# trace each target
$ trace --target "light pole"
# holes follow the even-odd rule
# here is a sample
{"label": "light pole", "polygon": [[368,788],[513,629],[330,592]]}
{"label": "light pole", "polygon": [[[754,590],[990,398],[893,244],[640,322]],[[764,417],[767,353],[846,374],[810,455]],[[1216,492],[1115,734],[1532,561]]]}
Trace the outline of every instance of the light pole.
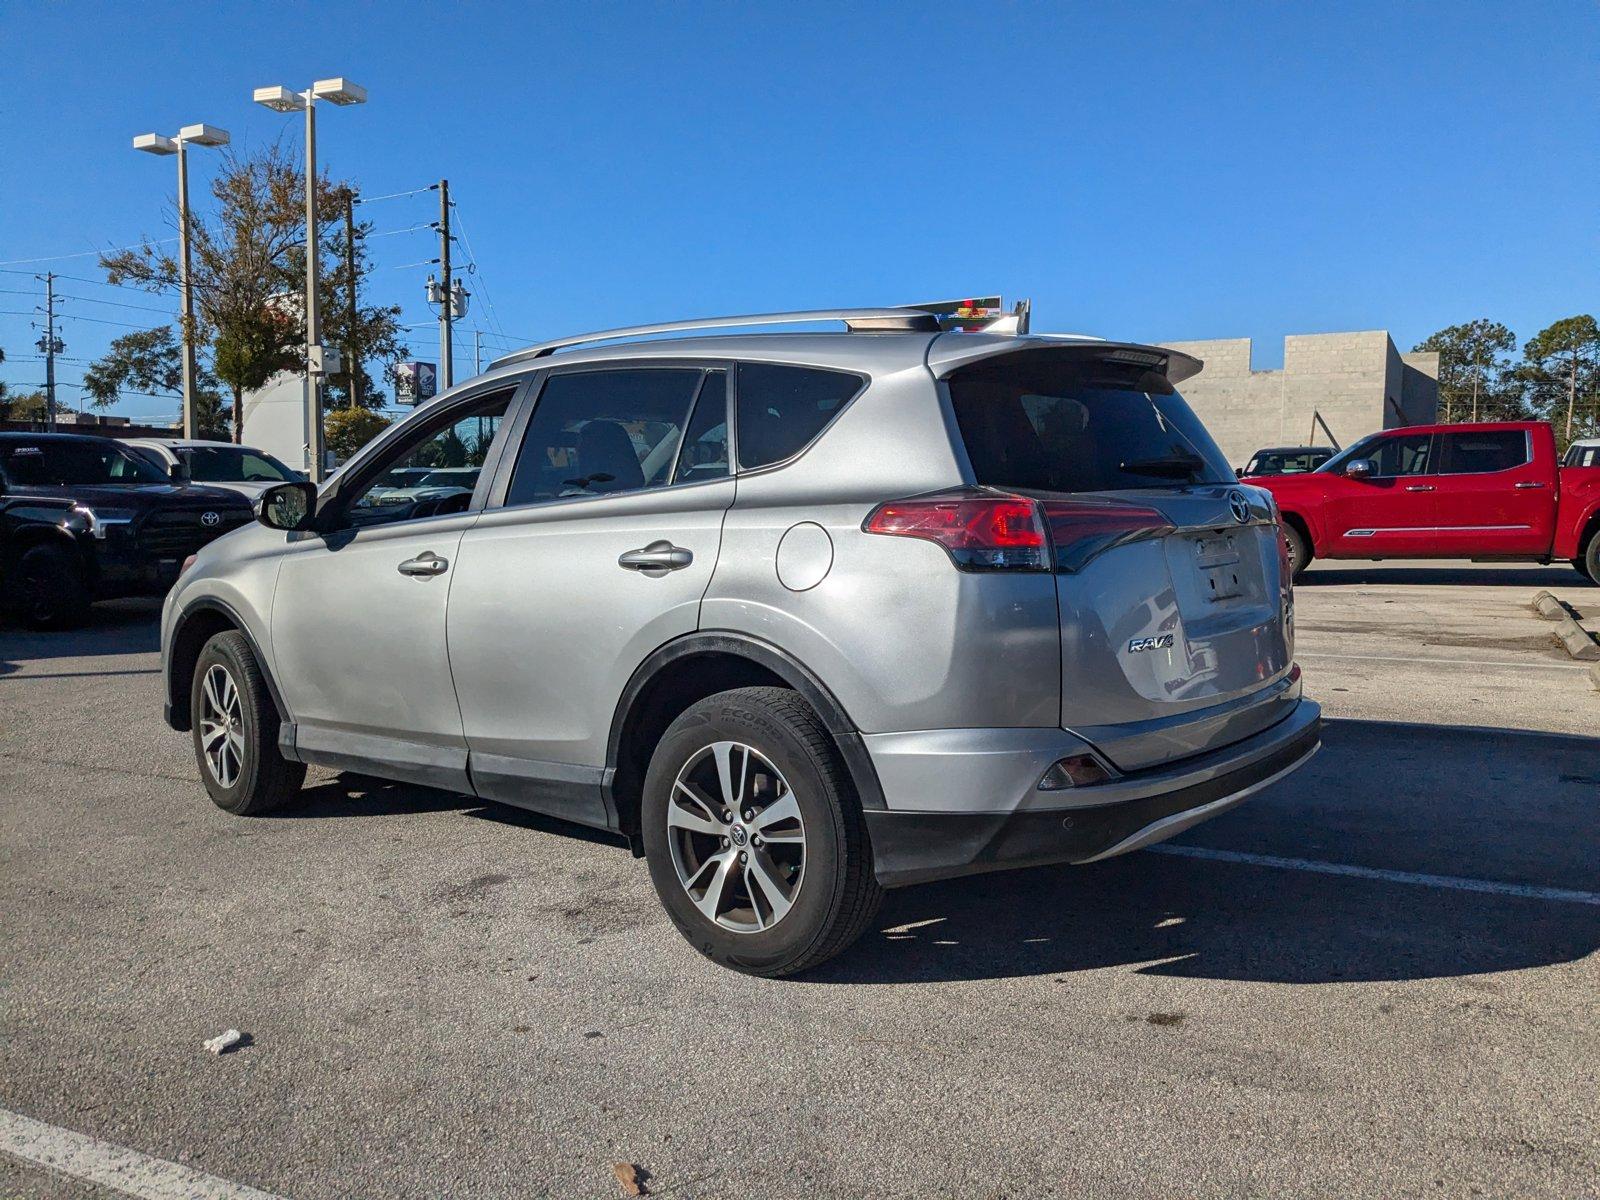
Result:
{"label": "light pole", "polygon": [[151,133],[136,136],[132,142],[134,149],[161,156],[176,155],[178,167],[178,207],[180,231],[180,279],[182,339],[183,436],[187,439],[195,438],[194,388],[196,371],[194,332],[195,325],[191,271],[190,227],[186,149],[187,144],[215,147],[227,145],[231,137],[226,130],[204,124],[183,126],[176,136],[170,138]]}
{"label": "light pole", "polygon": [[318,228],[315,105],[319,99],[343,106],[365,103],[366,89],[342,78],[319,80],[302,93],[278,85],[253,90],[253,101],[280,113],[305,111],[306,168],[306,288],[305,309],[307,384],[305,411],[305,439],[306,468],[311,481],[320,483],[325,477],[321,388],[327,366],[321,341],[318,297],[319,257],[319,232]]}

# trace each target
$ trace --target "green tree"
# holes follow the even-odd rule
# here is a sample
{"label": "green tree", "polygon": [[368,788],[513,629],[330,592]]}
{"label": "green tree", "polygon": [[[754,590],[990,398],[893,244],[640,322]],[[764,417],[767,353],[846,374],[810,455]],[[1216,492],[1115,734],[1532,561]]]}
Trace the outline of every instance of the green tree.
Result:
{"label": "green tree", "polygon": [[[171,325],[125,334],[113,340],[106,354],[85,367],[83,385],[93,407],[105,408],[117,403],[124,391],[155,395],[169,394],[182,401],[182,349]],[[195,419],[197,436],[219,439],[227,438],[228,416],[215,377],[202,367],[195,380]]]}
{"label": "green tree", "polygon": [[1518,419],[1525,415],[1520,377],[1514,372],[1508,354],[1516,348],[1515,334],[1505,325],[1481,318],[1440,330],[1415,346],[1413,350],[1440,354],[1439,390],[1445,409],[1443,420]]}
{"label": "green tree", "polygon": [[[214,372],[233,391],[235,412],[241,412],[243,392],[262,386],[276,371],[304,368],[304,319],[303,286],[305,266],[304,176],[293,157],[277,142],[245,153],[229,152],[210,188],[216,213],[210,220],[191,213],[190,227],[197,320],[193,335],[197,346],[209,354]],[[406,353],[398,323],[399,308],[372,305],[357,308],[353,335],[349,329],[349,283],[343,257],[342,195],[348,184],[334,184],[325,174],[318,179],[320,268],[319,305],[324,317],[323,344],[356,346],[364,403],[380,402],[367,370],[367,361],[399,359]],[[132,284],[160,294],[177,291],[178,265],[173,252],[148,245],[103,256],[100,261],[110,282]],[[369,225],[357,226],[355,283],[358,292],[371,269],[361,240]],[[337,396],[340,386],[335,379],[329,389]]]}
{"label": "green tree", "polygon": [[1574,421],[1583,422],[1592,430],[1600,427],[1600,326],[1593,315],[1578,315],[1559,320],[1539,332],[1523,346],[1523,362],[1518,370],[1528,387],[1531,404],[1536,413],[1563,429],[1563,442],[1570,442],[1574,436]]}
{"label": "green tree", "polygon": [[[392,381],[393,365],[409,353],[399,325],[400,306],[356,305],[352,321],[351,297],[363,294],[372,268],[365,241],[372,228],[372,222],[354,222],[354,240],[347,239],[342,214],[346,195],[355,196],[347,184],[331,187],[330,208],[334,222],[326,244],[335,268],[320,275],[320,309],[324,344],[338,347],[347,359],[344,371],[327,377],[325,398],[329,409],[359,403],[362,407],[375,408],[383,404],[382,384]],[[303,273],[304,251],[297,255]],[[372,368],[381,364],[375,379]],[[353,247],[353,256],[347,254],[347,247]],[[354,275],[347,269],[353,261]]]}
{"label": "green tree", "polygon": [[390,425],[390,421],[377,413],[361,407],[350,406],[331,410],[325,415],[325,432],[326,446],[341,462],[348,459]]}

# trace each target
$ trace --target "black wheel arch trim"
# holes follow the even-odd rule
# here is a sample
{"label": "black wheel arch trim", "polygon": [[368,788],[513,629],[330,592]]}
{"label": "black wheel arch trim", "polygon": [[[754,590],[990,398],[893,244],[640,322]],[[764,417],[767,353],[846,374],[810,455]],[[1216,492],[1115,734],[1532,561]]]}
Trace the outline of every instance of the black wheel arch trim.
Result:
{"label": "black wheel arch trim", "polygon": [[756,637],[735,631],[711,630],[686,634],[654,650],[635,670],[617,703],[609,735],[603,788],[612,813],[616,810],[611,784],[621,757],[621,739],[631,712],[642,691],[664,668],[683,658],[699,654],[718,653],[743,657],[772,672],[797,692],[813,707],[839,748],[864,809],[881,810],[887,808],[878,775],[860,733],[834,695],[806,665],[785,650]]}
{"label": "black wheel arch trim", "polygon": [[[221,599],[209,596],[200,598],[184,608],[173,628],[172,643],[176,643],[186,624],[202,612],[213,612],[225,617],[246,642],[255,658],[284,730],[292,732],[293,724],[280,692],[259,646],[244,620],[234,608]],[[174,663],[169,655],[164,665],[166,694],[164,716],[169,727],[179,731],[189,731],[192,718],[188,711],[188,684],[178,680],[173,671]]]}

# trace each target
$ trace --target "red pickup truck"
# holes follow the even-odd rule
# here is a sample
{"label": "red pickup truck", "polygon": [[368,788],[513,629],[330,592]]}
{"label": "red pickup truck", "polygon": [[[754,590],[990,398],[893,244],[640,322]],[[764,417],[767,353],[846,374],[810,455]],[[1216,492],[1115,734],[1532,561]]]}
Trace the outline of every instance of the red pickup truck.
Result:
{"label": "red pickup truck", "polygon": [[1312,559],[1452,558],[1546,563],[1564,558],[1596,583],[1600,577],[1600,467],[1559,467],[1552,426],[1539,422],[1415,426],[1383,431],[1351,445],[1311,473],[1246,478],[1247,482],[1270,490],[1276,499],[1295,572],[1299,574]]}

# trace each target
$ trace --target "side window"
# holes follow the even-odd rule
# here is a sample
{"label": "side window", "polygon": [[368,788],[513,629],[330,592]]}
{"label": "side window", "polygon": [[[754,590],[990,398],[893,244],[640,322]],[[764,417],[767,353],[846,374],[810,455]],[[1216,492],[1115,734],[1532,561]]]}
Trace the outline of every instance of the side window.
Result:
{"label": "side window", "polygon": [[1431,445],[1434,439],[1429,433],[1382,438],[1369,456],[1376,463],[1376,476],[1385,477],[1436,473],[1437,468],[1431,461]]}
{"label": "side window", "polygon": [[864,382],[860,376],[836,371],[763,364],[740,364],[737,370],[736,421],[739,465],[747,470],[785,460],[802,450],[863,387]]}
{"label": "side window", "polygon": [[536,404],[518,455],[505,503],[508,507],[565,497],[616,494],[670,483],[683,432],[705,372],[698,368],[632,368],[560,373],[549,376]]}
{"label": "side window", "polygon": [[417,435],[391,451],[391,455],[348,509],[350,524],[363,527],[464,512],[468,507],[483,465],[515,389],[488,395],[442,425],[423,426]]}
{"label": "side window", "polygon": [[694,482],[725,477],[730,473],[727,412],[727,372],[718,370],[707,372],[687,428],[673,477],[673,483]]}
{"label": "side window", "polygon": [[1444,433],[1441,472],[1447,474],[1491,473],[1510,469],[1529,462],[1528,437],[1521,430],[1484,430]]}

